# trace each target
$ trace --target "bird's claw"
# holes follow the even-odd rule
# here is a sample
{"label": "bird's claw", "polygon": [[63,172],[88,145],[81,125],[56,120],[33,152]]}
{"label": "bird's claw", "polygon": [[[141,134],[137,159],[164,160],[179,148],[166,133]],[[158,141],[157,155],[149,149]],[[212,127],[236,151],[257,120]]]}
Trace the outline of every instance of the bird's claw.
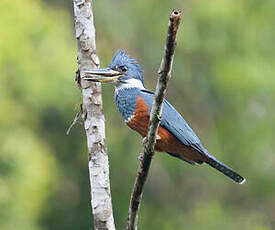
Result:
{"label": "bird's claw", "polygon": [[142,161],[143,159],[143,153],[140,153],[139,157],[138,158],[139,161]]}
{"label": "bird's claw", "polygon": [[145,145],[146,141],[146,137],[145,136],[142,140],[142,144]]}

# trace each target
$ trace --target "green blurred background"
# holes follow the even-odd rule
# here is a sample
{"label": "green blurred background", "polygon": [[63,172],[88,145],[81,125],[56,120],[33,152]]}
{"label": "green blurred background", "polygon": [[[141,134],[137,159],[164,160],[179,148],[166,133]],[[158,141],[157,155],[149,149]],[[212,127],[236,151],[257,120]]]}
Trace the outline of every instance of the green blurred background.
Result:
{"label": "green blurred background", "polygon": [[[167,29],[168,15],[173,8],[185,9],[179,33],[172,78],[169,85],[168,98],[184,116],[198,134],[207,148],[219,159],[235,169],[248,179],[241,187],[207,166],[193,167],[161,153],[155,156],[145,191],[139,220],[141,229],[158,229],[163,230],[186,229],[198,230],[219,229],[266,230],[275,229],[275,181],[274,177],[275,163],[274,151],[275,147],[275,105],[275,35],[275,0],[218,0],[128,1],[94,0],[95,21],[97,32],[97,46],[102,66],[107,66],[117,48],[127,49],[132,56],[137,57],[145,71],[145,83],[148,89],[154,89]],[[61,230],[90,229],[92,224],[85,134],[81,125],[76,126],[69,136],[64,135],[81,103],[81,94],[74,81],[76,67],[76,44],[73,25],[72,4],[70,0],[0,0],[0,206],[0,229],[42,230],[57,229]],[[142,150],[141,138],[125,126],[113,102],[113,86],[103,86],[104,109],[106,120],[106,130],[110,164],[110,172],[113,206],[117,229],[124,229],[130,195],[138,163],[137,157]]]}

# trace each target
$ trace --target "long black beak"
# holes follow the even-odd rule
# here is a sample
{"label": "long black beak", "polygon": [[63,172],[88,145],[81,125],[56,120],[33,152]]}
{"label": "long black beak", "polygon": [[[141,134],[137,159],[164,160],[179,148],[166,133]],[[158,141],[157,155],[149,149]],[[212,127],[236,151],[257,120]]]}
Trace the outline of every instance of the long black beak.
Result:
{"label": "long black beak", "polygon": [[113,70],[112,69],[108,67],[108,68],[97,69],[91,70],[83,71],[84,76],[83,79],[89,81],[107,83],[109,83],[117,81],[123,75],[121,72]]}

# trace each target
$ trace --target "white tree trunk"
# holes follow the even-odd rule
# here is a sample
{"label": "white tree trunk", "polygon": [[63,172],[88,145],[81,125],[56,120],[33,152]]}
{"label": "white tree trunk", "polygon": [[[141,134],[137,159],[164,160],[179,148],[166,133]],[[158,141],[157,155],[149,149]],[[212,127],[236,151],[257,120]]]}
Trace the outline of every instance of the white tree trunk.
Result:
{"label": "white tree trunk", "polygon": [[115,230],[111,199],[109,175],[109,164],[105,139],[105,121],[102,109],[102,102],[101,87],[100,83],[88,83],[81,80],[82,71],[99,67],[99,59],[96,53],[95,30],[93,19],[92,4],[92,0],[73,0],[74,6],[74,15],[75,31],[78,48],[78,62],[77,81],[82,90],[83,99],[82,110],[82,116],[87,137],[88,153],[88,161],[91,190],[91,198],[92,210],[94,218],[94,229],[99,230]]}

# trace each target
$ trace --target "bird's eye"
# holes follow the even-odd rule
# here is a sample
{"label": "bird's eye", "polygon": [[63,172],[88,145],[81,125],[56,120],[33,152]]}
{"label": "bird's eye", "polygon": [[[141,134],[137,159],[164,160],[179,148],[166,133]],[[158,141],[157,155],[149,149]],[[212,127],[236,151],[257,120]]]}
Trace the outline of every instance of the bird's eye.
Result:
{"label": "bird's eye", "polygon": [[127,66],[121,65],[123,66],[119,66],[118,69],[118,70],[122,72],[126,72],[128,70]]}

